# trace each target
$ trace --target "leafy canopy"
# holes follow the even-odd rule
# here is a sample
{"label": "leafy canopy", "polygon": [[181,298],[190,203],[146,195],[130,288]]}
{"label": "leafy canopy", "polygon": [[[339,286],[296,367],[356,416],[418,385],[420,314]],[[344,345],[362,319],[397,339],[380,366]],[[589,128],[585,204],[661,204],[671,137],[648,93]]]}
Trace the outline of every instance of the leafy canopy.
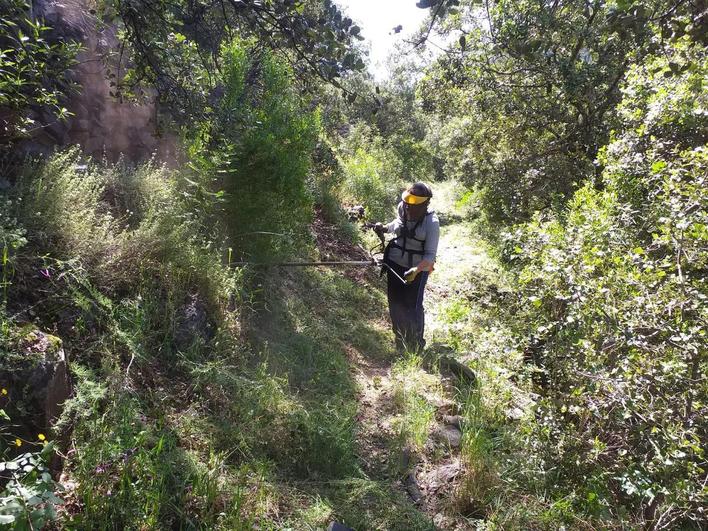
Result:
{"label": "leafy canopy", "polygon": [[269,49],[288,62],[297,78],[307,85],[318,79],[340,86],[337,80],[345,73],[363,69],[365,65],[355,46],[356,41],[363,39],[360,28],[344,15],[331,0],[232,0],[206,1],[129,0],[108,2],[104,9],[106,16],[117,16],[123,25],[122,38],[133,66],[118,83],[118,96],[140,93],[144,86],[154,87],[162,99],[170,102],[178,116],[198,114],[218,100],[219,93],[214,91],[214,81],[222,75],[225,66],[221,61],[220,47],[236,38],[253,38],[259,51]]}
{"label": "leafy canopy", "polygon": [[0,0],[0,69],[0,146],[27,135],[46,124],[39,123],[38,116],[39,111],[46,111],[56,119],[65,119],[69,113],[62,103],[62,95],[72,88],[67,78],[68,69],[74,64],[80,45],[70,41],[55,42],[49,38],[50,29],[40,20],[34,20],[31,16],[28,3],[24,0]]}

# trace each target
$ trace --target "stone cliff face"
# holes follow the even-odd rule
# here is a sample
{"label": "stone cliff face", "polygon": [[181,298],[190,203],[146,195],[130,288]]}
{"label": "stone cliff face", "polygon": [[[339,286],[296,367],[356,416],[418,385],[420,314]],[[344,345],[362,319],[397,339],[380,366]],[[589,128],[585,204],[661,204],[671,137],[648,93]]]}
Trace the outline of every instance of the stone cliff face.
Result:
{"label": "stone cliff face", "polygon": [[144,160],[154,155],[161,161],[173,164],[176,159],[176,141],[172,135],[157,136],[157,105],[152,101],[138,105],[133,103],[121,102],[110,95],[111,89],[107,76],[106,64],[118,66],[119,44],[114,25],[99,25],[92,8],[93,0],[34,0],[32,8],[34,17],[44,20],[53,29],[55,38],[78,40],[85,47],[78,57],[78,64],[73,71],[73,78],[80,86],[79,93],[69,96],[66,106],[74,115],[66,121],[58,122],[50,116],[39,116],[40,123],[49,124],[23,146],[24,150],[34,152],[50,152],[57,146],[79,144],[87,154],[97,157],[105,157],[109,160],[116,160],[122,155],[130,161]]}

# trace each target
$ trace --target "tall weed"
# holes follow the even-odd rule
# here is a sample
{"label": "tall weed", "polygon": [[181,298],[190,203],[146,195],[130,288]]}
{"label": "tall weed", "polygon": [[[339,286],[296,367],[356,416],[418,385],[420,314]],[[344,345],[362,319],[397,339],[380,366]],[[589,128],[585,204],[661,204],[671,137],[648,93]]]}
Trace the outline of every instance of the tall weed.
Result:
{"label": "tall weed", "polygon": [[270,52],[262,50],[249,41],[235,40],[222,48],[224,99],[208,122],[198,124],[189,152],[199,180],[219,203],[220,223],[229,245],[237,257],[264,260],[291,254],[301,254],[311,240],[306,227],[312,216],[312,199],[307,186],[307,179],[320,128],[318,112],[306,110],[302,100],[293,87],[293,74],[289,66]]}
{"label": "tall weed", "polygon": [[404,185],[400,162],[394,150],[385,145],[382,138],[374,135],[365,125],[360,124],[351,131],[345,143],[340,149],[340,159],[344,173],[344,177],[341,187],[341,194],[345,203],[365,206],[369,219],[385,221],[392,217],[400,188]]}

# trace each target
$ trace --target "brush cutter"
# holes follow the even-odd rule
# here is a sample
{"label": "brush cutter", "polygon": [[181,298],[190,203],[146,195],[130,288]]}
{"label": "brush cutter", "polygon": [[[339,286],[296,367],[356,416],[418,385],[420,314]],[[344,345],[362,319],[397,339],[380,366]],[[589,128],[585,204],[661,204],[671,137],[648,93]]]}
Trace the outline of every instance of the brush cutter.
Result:
{"label": "brush cutter", "polygon": [[[265,263],[247,262],[231,262],[231,266],[244,266],[248,265],[259,266],[292,267],[315,267],[320,266],[331,267],[344,266],[381,267],[382,271],[387,270],[404,285],[412,283],[418,273],[410,275],[405,278],[399,275],[396,271],[383,261],[383,257],[385,242],[384,234],[376,233],[379,238],[380,242],[367,251],[364,247],[358,246],[369,256],[369,260],[349,261],[308,261]],[[363,227],[369,229],[374,229],[374,223],[364,223]]]}

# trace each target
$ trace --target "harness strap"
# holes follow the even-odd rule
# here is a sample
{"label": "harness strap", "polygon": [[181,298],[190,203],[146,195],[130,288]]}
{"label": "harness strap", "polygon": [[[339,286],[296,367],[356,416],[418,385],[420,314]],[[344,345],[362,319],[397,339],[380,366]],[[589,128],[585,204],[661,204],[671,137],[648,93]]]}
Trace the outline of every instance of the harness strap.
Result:
{"label": "harness strap", "polygon": [[407,253],[414,254],[421,254],[421,255],[425,254],[425,250],[420,250],[406,249],[403,247],[399,245],[392,242],[392,243],[389,244],[390,247],[400,249],[405,252]]}
{"label": "harness strap", "polygon": [[[407,226],[408,221],[404,214],[404,227],[402,236],[403,238],[402,246],[392,243],[390,246],[401,249],[404,253],[408,253],[408,267],[411,268],[414,254],[418,254],[423,255],[424,253],[425,239],[419,239],[415,237],[418,228],[427,216],[432,215],[433,211],[426,213],[422,218],[417,221],[412,229],[408,229]],[[410,238],[422,244],[423,249],[421,251],[413,250],[406,249],[406,241],[410,234],[411,234]]]}

